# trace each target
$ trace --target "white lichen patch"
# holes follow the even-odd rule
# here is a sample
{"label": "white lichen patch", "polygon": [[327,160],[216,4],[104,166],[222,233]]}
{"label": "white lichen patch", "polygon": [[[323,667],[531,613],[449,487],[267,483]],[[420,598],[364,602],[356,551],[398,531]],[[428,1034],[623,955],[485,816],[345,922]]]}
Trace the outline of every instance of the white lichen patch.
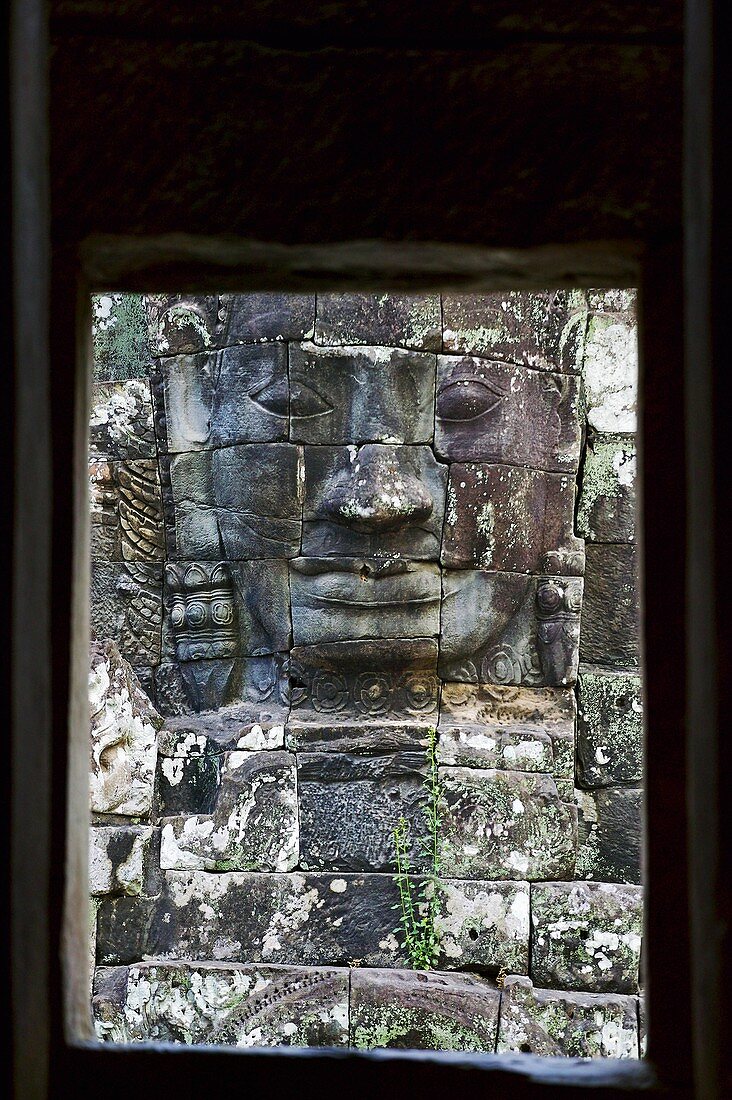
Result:
{"label": "white lichen patch", "polygon": [[528,971],[529,918],[529,884],[524,882],[508,883],[492,883],[450,879],[441,884],[440,897],[440,911],[435,924],[446,966],[471,964],[498,969],[505,967],[514,972],[523,973]]}
{"label": "white lichen patch", "polygon": [[156,755],[156,732],[161,720],[142,691],[128,663],[124,661],[114,643],[103,643],[93,647],[88,690],[90,713],[90,807],[93,812],[135,816],[148,813],[151,809]]}
{"label": "white lichen patch", "polygon": [[609,433],[633,433],[636,429],[637,386],[638,370],[637,327],[627,319],[605,314],[590,315],[585,340],[583,366],[583,376],[588,424],[597,431]]}

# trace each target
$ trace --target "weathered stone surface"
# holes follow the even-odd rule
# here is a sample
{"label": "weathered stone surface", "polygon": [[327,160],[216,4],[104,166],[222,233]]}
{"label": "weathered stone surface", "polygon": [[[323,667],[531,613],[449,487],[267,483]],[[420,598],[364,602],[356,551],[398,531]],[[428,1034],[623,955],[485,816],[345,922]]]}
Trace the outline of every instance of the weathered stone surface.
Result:
{"label": "weathered stone surface", "polygon": [[633,433],[636,429],[636,417],[638,366],[637,324],[633,308],[616,310],[594,310],[589,313],[584,341],[582,369],[587,420],[590,427],[599,432],[612,433]]}
{"label": "weathered stone surface", "polygon": [[89,685],[90,727],[90,807],[93,812],[135,816],[147,814],[152,805],[156,752],[155,738],[161,719],[140,687],[129,665],[121,656],[115,642],[100,642],[91,645]]}
{"label": "weathered stone surface", "polygon": [[368,444],[361,447],[305,447],[305,488],[303,540],[303,554],[312,556],[341,555],[385,555],[436,561],[439,557],[445,508],[447,467],[436,461],[430,447]]}
{"label": "weathered stone surface", "polygon": [[116,639],[123,657],[133,663],[154,664],[160,661],[162,617],[162,565],[137,563],[94,562],[91,569],[90,602],[91,627],[97,639]]}
{"label": "weathered stone surface", "polygon": [[444,804],[442,831],[442,863],[454,876],[492,880],[523,879],[571,878],[574,872],[577,844],[577,809],[560,801],[555,782],[549,775],[455,767],[441,767],[439,772]]}
{"label": "weathered stone surface", "polygon": [[577,790],[575,794],[579,816],[579,848],[577,866],[577,877],[595,880],[638,884],[642,882],[641,872],[642,850],[642,814],[643,792],[635,788],[608,788],[592,792]]}
{"label": "weathered stone surface", "polygon": [[[291,716],[294,721],[319,723],[327,720],[340,723],[351,718],[364,723],[400,719],[410,722],[436,722],[439,697],[439,681],[437,675],[437,640],[420,638],[416,639],[367,640],[295,647],[290,654],[287,695],[292,707]],[[364,724],[364,732],[368,741],[368,729]]]}
{"label": "weathered stone surface", "polygon": [[496,573],[474,570],[446,571],[442,575],[443,599],[441,610],[440,655],[439,668],[443,679],[454,681],[536,686],[565,686],[575,682],[579,658],[579,619],[582,600],[582,579],[578,577],[549,577],[533,578],[515,573]]}
{"label": "weathered stone surface", "polygon": [[451,467],[447,493],[446,518],[441,555],[441,564],[453,568],[472,568],[529,573],[543,571],[543,560],[549,550],[582,555],[584,544],[573,536],[575,482],[567,476],[503,465],[463,464],[454,463]]}
{"label": "weathered stone surface", "polygon": [[92,327],[93,377],[95,382],[136,378],[146,378],[151,365],[144,301],[143,295],[125,293],[113,293],[92,296]]}
{"label": "weathered stone surface", "polygon": [[327,350],[312,344],[290,345],[290,438],[299,442],[331,444],[377,442],[392,443],[422,443],[432,441],[434,426],[435,356],[429,353],[379,347],[348,347]]}
{"label": "weathered stone surface", "polygon": [[575,697],[571,690],[564,689],[446,683],[442,686],[438,752],[440,763],[524,771],[540,771],[564,777],[573,776],[573,766]]}
{"label": "weathered stone surface", "polygon": [[302,500],[302,449],[285,443],[246,444],[213,451],[177,455],[169,462],[173,513],[165,519],[173,530],[172,557],[185,560],[245,560],[253,558],[291,557],[300,553]]}
{"label": "weathered stone surface", "polygon": [[287,711],[280,706],[255,708],[246,703],[233,705],[208,714],[168,718],[158,737],[158,793],[162,815],[209,814],[214,811],[227,749],[246,752],[281,749],[284,745],[284,726]]}
{"label": "weathered stone surface", "polygon": [[537,469],[574,474],[579,463],[581,440],[578,378],[564,374],[543,373],[474,357],[438,356],[435,420],[435,449],[438,456],[453,461],[483,461],[530,466]]}
{"label": "weathered stone surface", "polygon": [[562,291],[545,291],[533,292],[511,291],[502,293],[443,295],[444,345],[446,350],[481,355],[542,370],[577,371],[578,344],[581,332],[568,322],[575,315],[582,315],[585,307],[581,293]]}
{"label": "weathered stone surface", "polygon": [[165,610],[164,655],[182,661],[231,656],[257,656],[288,650],[291,644],[290,605],[287,564],[281,559],[255,561],[207,563],[169,563],[165,570]]}
{"label": "weathered stone surface", "polygon": [[161,868],[175,870],[244,871],[289,871],[299,863],[297,781],[294,755],[280,751],[253,752],[237,750],[227,754],[221,770],[221,780],[214,809],[211,814],[180,817],[164,820],[161,841]]}
{"label": "weathered stone surface", "polygon": [[403,751],[396,753],[369,757],[335,753],[304,753],[298,755],[298,791],[300,818],[301,867],[311,870],[327,869],[356,871],[383,871],[396,868],[393,831],[403,816],[411,829],[411,865],[418,868],[426,863],[422,851],[427,836],[426,803],[426,765],[424,752]]}
{"label": "weathered stone surface", "polygon": [[93,383],[89,428],[89,441],[90,455],[114,458],[139,458],[156,456],[156,448],[149,382],[145,379],[136,378],[124,381]]}
{"label": "weathered stone surface", "polygon": [[636,447],[632,437],[618,437],[598,436],[588,442],[583,464],[582,482],[577,511],[577,533],[595,542],[618,542],[633,541],[635,534],[635,509]]}
{"label": "weathered stone surface", "polygon": [[548,1056],[631,1058],[638,1058],[638,1041],[635,997],[618,995],[559,992],[534,987],[528,978],[511,976],[506,979],[503,987],[497,1048],[498,1053],[522,1052]]}
{"label": "weathered stone surface", "polygon": [[502,970],[517,973],[528,973],[529,959],[529,885],[525,882],[489,882],[469,880],[445,879],[439,883],[440,908],[434,924],[440,940],[440,966],[445,969],[466,969],[483,971],[494,977]]}
{"label": "weathered stone surface", "polygon": [[531,976],[541,986],[601,992],[637,992],[642,931],[642,890],[639,886],[592,882],[542,882],[531,886]]}
{"label": "weathered stone surface", "polygon": [[642,779],[643,759],[643,715],[641,677],[630,673],[596,671],[585,669],[580,672],[578,680],[577,763],[578,786],[586,788],[601,787],[638,782]]}
{"label": "weathered stone surface", "polygon": [[161,488],[156,459],[146,459],[123,461],[104,459],[98,459],[89,463],[89,476],[92,561],[158,561],[164,559],[164,538]]}
{"label": "weathered stone surface", "polygon": [[93,897],[116,893],[139,895],[143,890],[144,862],[155,831],[149,826],[96,826],[90,830],[89,863],[89,881],[90,893]]}
{"label": "weathered stone surface", "polygon": [[215,295],[148,294],[144,297],[150,352],[155,356],[187,354],[202,351],[220,344],[224,334],[228,315],[227,296]]}
{"label": "weathered stone surface", "polygon": [[351,978],[351,1008],[350,1029],[351,1045],[358,1048],[381,1048],[480,1051],[492,1052],[495,1047],[500,993],[494,986],[481,979],[465,975],[387,970],[362,970],[353,971]]}
{"label": "weathered stone surface", "polygon": [[172,717],[213,710],[244,702],[256,709],[266,704],[267,710],[276,702],[282,675],[283,655],[274,654],[247,658],[217,659],[162,663],[155,670],[156,703],[162,714]]}
{"label": "weathered stone surface", "polygon": [[109,1042],[163,1041],[190,1044],[207,1043],[246,1047],[277,1046],[342,1046],[348,1043],[349,974],[346,969],[242,965],[236,966],[208,963],[143,963],[132,967],[98,968],[95,979],[93,1005],[97,1038]]}
{"label": "weathered stone surface", "polygon": [[403,720],[360,719],[347,716],[330,722],[321,717],[319,721],[306,721],[292,720],[287,724],[286,743],[288,750],[300,752],[315,752],[364,753],[369,754],[398,752],[402,750],[426,750],[429,742],[429,732],[432,727],[425,723]]}
{"label": "weathered stone surface", "polygon": [[293,639],[297,646],[361,639],[414,638],[436,636],[440,628],[440,571],[435,564],[397,560],[334,558],[297,558],[291,563],[290,574]]}
{"label": "weathered stone surface", "polygon": [[586,549],[586,567],[580,649],[580,657],[583,662],[601,667],[635,669],[639,664],[639,596],[637,588],[636,549],[635,544],[621,544],[617,545],[588,543]]}
{"label": "weathered stone surface", "polygon": [[161,664],[155,671],[157,704],[167,717],[215,710],[244,702],[258,705],[269,700],[278,689],[283,659],[282,655],[266,655],[260,657],[200,660]]}
{"label": "weathered stone surface", "polygon": [[315,295],[264,292],[227,296],[229,314],[225,340],[227,344],[254,342],[269,340],[299,340],[312,338],[315,315]]}
{"label": "weathered stone surface", "polygon": [[241,961],[312,965],[403,966],[406,961],[394,931],[398,896],[393,875],[326,874],[168,871],[163,874],[164,892],[158,899],[111,898],[101,900],[98,921],[98,963],[114,965],[133,962],[143,957]]}
{"label": "weathered stone surface", "polygon": [[318,294],[315,333],[315,343],[329,346],[358,344],[396,346],[432,351],[440,351],[442,338],[440,296],[436,295],[342,293]]}
{"label": "weathered stone surface", "polygon": [[[287,373],[287,350],[283,343],[229,347],[217,352],[163,358],[160,363],[160,375],[155,387],[158,410],[158,427],[161,449],[171,452],[185,452],[247,443],[287,440],[289,397]],[[164,433],[159,429],[164,415]]]}

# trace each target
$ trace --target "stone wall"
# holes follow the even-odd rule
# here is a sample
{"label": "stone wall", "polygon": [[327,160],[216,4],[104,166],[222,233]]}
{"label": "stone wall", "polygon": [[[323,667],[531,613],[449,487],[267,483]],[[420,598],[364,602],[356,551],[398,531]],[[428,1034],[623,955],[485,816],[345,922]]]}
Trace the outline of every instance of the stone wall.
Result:
{"label": "stone wall", "polygon": [[[634,546],[636,334],[632,291],[455,296],[349,295],[104,296],[95,300],[95,377],[90,439],[92,532],[91,869],[94,1014],[100,1039],[263,1044],[395,1046],[629,1057],[638,1056],[642,723]],[[406,888],[432,935],[431,971],[417,971],[400,918]],[[398,877],[394,831],[401,820],[411,875]]]}

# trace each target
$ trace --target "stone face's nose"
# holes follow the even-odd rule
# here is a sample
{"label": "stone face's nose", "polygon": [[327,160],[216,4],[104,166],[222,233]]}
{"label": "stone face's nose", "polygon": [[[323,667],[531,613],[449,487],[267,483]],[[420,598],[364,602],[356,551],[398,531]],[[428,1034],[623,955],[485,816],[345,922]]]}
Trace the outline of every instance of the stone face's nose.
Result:
{"label": "stone face's nose", "polygon": [[397,529],[426,519],[432,513],[433,503],[427,489],[409,469],[405,460],[399,453],[402,449],[372,444],[361,448],[348,474],[333,485],[324,501],[325,509],[334,521],[357,531],[374,533]]}

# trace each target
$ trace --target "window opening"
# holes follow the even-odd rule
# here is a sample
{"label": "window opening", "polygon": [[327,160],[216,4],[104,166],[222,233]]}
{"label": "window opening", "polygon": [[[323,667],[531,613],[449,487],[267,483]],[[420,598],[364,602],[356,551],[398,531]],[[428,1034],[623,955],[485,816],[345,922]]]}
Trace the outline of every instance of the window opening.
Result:
{"label": "window opening", "polygon": [[642,720],[635,551],[636,320],[633,290],[579,290],[471,295],[336,294],[98,295],[93,300],[94,375],[89,456],[91,527],[90,794],[91,983],[96,1032],[102,1041],[423,1048],[633,1058],[644,1052],[640,993]]}

